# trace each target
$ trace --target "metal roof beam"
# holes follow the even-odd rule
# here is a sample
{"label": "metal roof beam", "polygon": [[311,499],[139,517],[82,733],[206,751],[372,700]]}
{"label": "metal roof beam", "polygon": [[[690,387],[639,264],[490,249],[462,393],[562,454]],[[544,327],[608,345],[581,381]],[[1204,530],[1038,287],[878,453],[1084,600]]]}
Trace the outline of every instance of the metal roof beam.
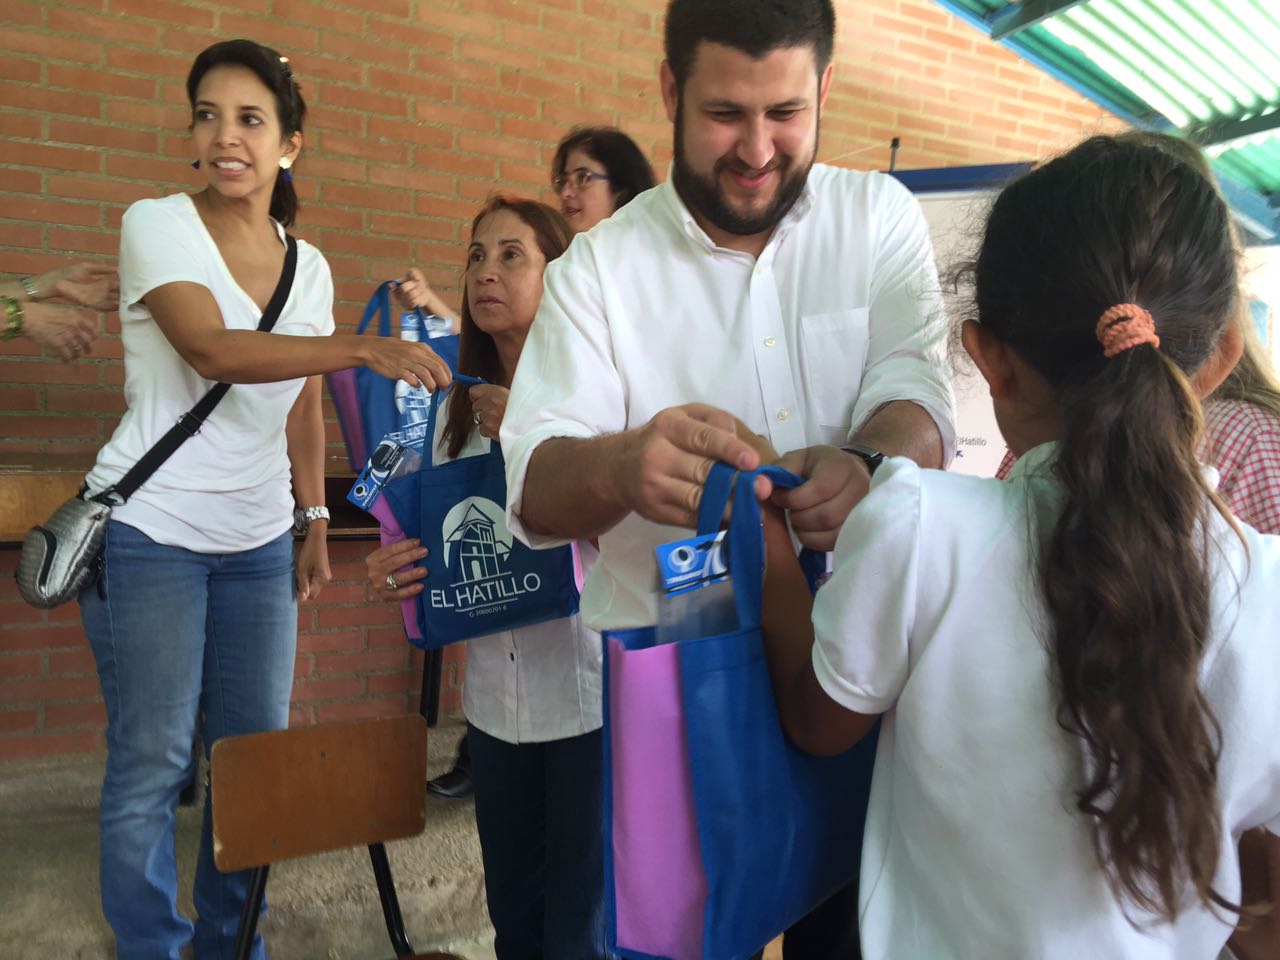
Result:
{"label": "metal roof beam", "polygon": [[1269,111],[1247,119],[1239,120],[1223,120],[1204,127],[1194,132],[1191,136],[1194,141],[1202,146],[1209,146],[1229,142],[1256,134],[1280,129],[1280,107],[1275,107]]}
{"label": "metal roof beam", "polygon": [[1023,2],[1010,3],[990,15],[989,31],[991,39],[1000,41],[1084,2],[1084,0],[1023,0]]}

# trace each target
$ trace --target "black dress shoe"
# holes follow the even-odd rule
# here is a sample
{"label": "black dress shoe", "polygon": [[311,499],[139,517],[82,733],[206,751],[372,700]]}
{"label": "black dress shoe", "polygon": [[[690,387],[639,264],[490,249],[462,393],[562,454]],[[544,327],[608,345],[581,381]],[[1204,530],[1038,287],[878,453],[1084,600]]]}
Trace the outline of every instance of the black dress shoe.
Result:
{"label": "black dress shoe", "polygon": [[474,784],[469,768],[462,766],[456,766],[443,775],[427,782],[427,788],[430,793],[447,798],[461,798],[471,795],[474,791]]}

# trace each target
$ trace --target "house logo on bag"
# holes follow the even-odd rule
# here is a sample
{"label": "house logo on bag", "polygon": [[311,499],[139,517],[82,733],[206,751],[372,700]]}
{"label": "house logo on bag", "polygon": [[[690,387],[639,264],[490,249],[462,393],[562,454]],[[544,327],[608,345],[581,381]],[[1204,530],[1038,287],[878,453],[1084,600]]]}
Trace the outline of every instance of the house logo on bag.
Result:
{"label": "house logo on bag", "polygon": [[502,611],[513,601],[526,594],[536,593],[542,585],[539,575],[533,572],[521,574],[511,569],[512,537],[506,525],[504,509],[489,499],[473,496],[460,502],[447,513],[442,526],[443,554],[449,581],[449,587],[431,589],[427,594],[432,608],[450,610],[473,617]]}

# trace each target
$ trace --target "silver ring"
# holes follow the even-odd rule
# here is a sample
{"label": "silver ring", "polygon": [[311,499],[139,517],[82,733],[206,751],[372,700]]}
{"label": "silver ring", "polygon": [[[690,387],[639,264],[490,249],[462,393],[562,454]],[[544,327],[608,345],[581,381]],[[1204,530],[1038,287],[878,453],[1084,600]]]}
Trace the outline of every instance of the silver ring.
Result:
{"label": "silver ring", "polygon": [[386,574],[385,582],[386,588],[391,592],[397,591],[400,587],[393,573]]}
{"label": "silver ring", "polygon": [[473,420],[476,425],[480,425],[482,422],[482,416],[481,412],[477,410],[473,412]]}

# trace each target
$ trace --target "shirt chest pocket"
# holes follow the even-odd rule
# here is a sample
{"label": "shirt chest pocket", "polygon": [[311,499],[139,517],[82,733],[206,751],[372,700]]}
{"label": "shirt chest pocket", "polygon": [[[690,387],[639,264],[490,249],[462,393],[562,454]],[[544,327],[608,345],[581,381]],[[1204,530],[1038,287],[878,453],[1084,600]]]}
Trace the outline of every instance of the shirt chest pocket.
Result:
{"label": "shirt chest pocket", "polygon": [[862,307],[805,316],[800,321],[800,355],[802,388],[810,404],[813,417],[822,428],[839,432],[840,441],[845,438],[850,427],[853,409],[859,392],[868,349],[869,309]]}

